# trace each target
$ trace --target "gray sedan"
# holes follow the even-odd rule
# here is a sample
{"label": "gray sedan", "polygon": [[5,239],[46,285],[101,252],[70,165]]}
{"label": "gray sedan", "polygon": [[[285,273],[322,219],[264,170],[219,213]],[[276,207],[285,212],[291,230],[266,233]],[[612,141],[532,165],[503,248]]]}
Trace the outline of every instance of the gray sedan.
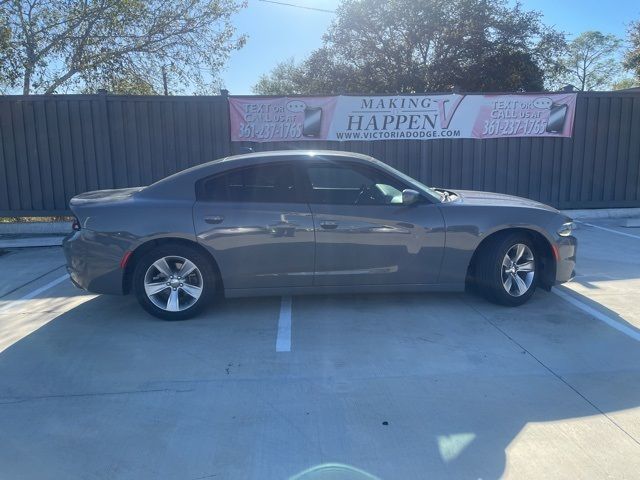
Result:
{"label": "gray sedan", "polygon": [[334,151],[276,151],[233,156],[187,169],[146,187],[88,192],[73,198],[69,205],[75,216],[74,231],[64,242],[68,270],[75,285],[95,293],[118,294],[134,293],[144,309],[158,317],[171,320],[189,318],[220,297],[322,293],[459,291],[471,286],[493,302],[514,307],[527,301],[538,286],[547,289],[572,277],[577,249],[572,220],[549,206],[527,199],[494,193],[430,188],[368,155]]}

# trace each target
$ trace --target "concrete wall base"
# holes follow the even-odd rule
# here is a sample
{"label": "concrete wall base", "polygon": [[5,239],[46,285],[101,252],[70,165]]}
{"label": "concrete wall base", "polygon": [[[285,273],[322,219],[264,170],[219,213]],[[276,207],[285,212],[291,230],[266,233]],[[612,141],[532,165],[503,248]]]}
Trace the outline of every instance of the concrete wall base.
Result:
{"label": "concrete wall base", "polygon": [[71,222],[22,222],[18,223],[0,223],[0,235],[58,235],[56,234],[65,235],[71,232]]}

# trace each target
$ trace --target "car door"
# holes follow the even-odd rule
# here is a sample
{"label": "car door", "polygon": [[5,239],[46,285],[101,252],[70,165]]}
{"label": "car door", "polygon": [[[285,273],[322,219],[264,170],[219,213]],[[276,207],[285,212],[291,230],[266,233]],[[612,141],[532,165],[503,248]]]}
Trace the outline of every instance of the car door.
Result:
{"label": "car door", "polygon": [[411,205],[402,204],[402,190],[413,187],[380,168],[357,162],[326,159],[310,163],[304,167],[307,191],[316,231],[316,247],[314,285],[332,285],[431,284],[437,283],[445,240],[444,221],[439,208],[426,197]]}
{"label": "car door", "polygon": [[193,209],[194,223],[198,241],[211,251],[219,266],[226,289],[311,286],[314,267],[314,228],[309,206],[300,200],[300,188],[296,178],[296,169],[293,163],[282,161],[235,168],[201,180],[197,185],[197,200]]}

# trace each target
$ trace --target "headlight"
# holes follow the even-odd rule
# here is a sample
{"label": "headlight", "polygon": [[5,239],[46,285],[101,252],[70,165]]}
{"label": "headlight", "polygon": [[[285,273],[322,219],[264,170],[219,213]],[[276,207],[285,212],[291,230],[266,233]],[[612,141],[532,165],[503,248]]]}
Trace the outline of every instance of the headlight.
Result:
{"label": "headlight", "polygon": [[563,236],[561,237],[566,237],[571,235],[572,231],[576,229],[576,224],[572,221],[564,223],[563,224],[559,230],[557,231],[558,235]]}

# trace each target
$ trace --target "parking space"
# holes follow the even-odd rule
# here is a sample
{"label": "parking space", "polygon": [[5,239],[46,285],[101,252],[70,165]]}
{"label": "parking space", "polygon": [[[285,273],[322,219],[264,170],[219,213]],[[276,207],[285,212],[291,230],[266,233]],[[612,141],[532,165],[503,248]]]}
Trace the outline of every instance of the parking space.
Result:
{"label": "parking space", "polygon": [[562,478],[637,478],[640,466],[640,313],[633,295],[640,290],[640,229],[624,229],[611,222],[580,224],[577,279],[553,293],[538,291],[530,303],[515,309],[499,307],[467,294],[353,295],[227,300],[194,320],[167,323],[144,314],[132,297],[93,296],[76,290],[65,280],[59,248],[15,251],[0,258],[0,263],[25,273],[0,285],[0,478],[253,478],[257,479]]}
{"label": "parking space", "polygon": [[586,302],[599,309],[606,309],[609,316],[618,317],[623,324],[628,323],[640,330],[640,308],[637,308],[637,294],[640,290],[640,228],[626,228],[621,226],[625,221],[619,219],[585,222],[581,222],[578,234],[581,254],[578,274],[574,282],[568,284],[568,288],[582,297]]}

